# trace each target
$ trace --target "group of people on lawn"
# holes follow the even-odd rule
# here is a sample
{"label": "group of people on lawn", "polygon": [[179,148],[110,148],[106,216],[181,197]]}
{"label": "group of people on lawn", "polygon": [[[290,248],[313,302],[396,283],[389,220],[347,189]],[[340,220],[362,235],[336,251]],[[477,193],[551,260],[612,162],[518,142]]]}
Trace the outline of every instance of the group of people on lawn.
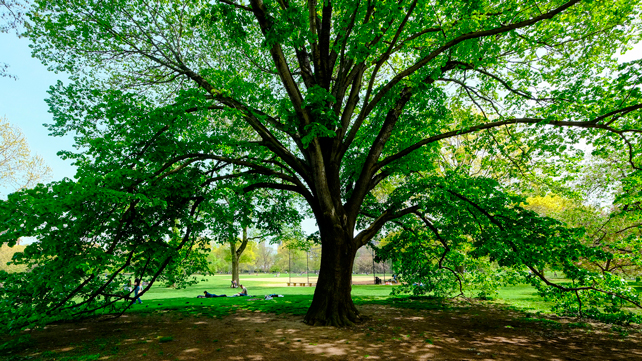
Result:
{"label": "group of people on lawn", "polygon": [[[224,294],[220,295],[212,294],[207,291],[204,291],[204,295],[198,295],[197,298],[204,298],[225,297],[229,297],[248,296],[247,288],[241,284],[236,287],[242,288],[240,292],[230,296]],[[135,303],[143,304],[138,295],[142,290],[141,283],[141,279],[135,279],[134,284],[133,290],[135,295],[134,294]],[[233,286],[235,283],[233,280]]]}
{"label": "group of people on lawn", "polygon": [[247,288],[241,284],[239,284],[238,287],[241,288],[241,292],[238,293],[230,296],[228,296],[224,294],[220,295],[212,294],[206,291],[204,291],[204,296],[199,295],[197,298],[204,298],[223,297],[231,297],[246,296],[248,295],[247,290]]}

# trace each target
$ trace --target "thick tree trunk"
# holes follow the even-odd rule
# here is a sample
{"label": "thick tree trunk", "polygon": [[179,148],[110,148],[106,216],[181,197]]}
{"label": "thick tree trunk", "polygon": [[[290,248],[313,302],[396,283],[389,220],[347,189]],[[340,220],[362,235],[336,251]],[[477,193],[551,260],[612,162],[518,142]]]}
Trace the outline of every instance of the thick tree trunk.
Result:
{"label": "thick tree trunk", "polygon": [[313,301],[303,321],[309,325],[334,326],[350,326],[362,319],[351,298],[352,271],[357,248],[343,241],[330,241],[324,240],[322,251],[320,272],[314,295]]}

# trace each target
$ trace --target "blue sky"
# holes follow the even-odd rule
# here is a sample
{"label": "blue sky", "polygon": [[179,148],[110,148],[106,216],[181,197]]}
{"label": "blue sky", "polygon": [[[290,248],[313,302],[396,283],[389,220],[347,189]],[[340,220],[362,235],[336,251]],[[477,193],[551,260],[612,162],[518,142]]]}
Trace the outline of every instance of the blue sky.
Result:
{"label": "blue sky", "polygon": [[11,124],[18,126],[24,134],[33,153],[39,154],[53,170],[53,180],[59,180],[65,177],[73,178],[75,170],[69,161],[64,161],[55,154],[60,150],[73,148],[73,137],[54,137],[48,136],[48,131],[43,124],[52,122],[52,117],[44,100],[47,96],[46,90],[58,80],[66,80],[66,75],[50,72],[36,59],[32,58],[28,40],[24,38],[20,39],[11,33],[9,34],[0,34],[0,62],[6,63],[10,66],[7,72],[18,77],[17,80],[0,77],[0,116],[5,116]]}

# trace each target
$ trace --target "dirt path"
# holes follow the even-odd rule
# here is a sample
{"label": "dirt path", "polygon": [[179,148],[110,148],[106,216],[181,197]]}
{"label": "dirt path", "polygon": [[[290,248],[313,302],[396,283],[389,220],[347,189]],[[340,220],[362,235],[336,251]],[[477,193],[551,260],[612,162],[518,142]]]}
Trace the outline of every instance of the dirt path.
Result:
{"label": "dirt path", "polygon": [[10,359],[81,360],[102,359],[117,360],[370,360],[548,360],[642,360],[642,332],[598,324],[574,324],[567,320],[534,319],[490,305],[483,305],[445,311],[408,309],[377,305],[360,306],[363,313],[371,316],[370,320],[353,328],[309,327],[301,322],[302,316],[268,314],[241,310],[222,319],[185,316],[175,312],[158,313],[146,315],[128,315],[119,319],[99,322],[93,321],[48,326],[45,330],[33,333],[33,346]]}

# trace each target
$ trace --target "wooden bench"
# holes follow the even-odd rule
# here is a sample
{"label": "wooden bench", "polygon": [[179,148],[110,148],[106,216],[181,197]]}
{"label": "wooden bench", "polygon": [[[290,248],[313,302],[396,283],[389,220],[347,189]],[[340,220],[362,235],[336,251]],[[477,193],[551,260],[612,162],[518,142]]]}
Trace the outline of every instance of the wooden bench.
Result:
{"label": "wooden bench", "polygon": [[306,286],[311,286],[315,285],[312,283],[298,282],[286,282],[287,284],[287,286]]}

